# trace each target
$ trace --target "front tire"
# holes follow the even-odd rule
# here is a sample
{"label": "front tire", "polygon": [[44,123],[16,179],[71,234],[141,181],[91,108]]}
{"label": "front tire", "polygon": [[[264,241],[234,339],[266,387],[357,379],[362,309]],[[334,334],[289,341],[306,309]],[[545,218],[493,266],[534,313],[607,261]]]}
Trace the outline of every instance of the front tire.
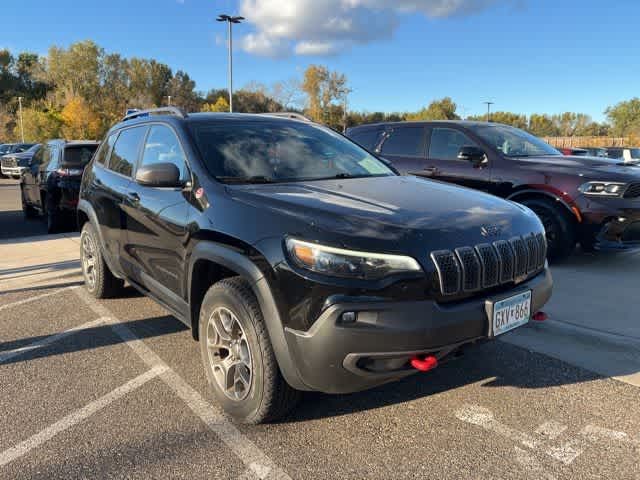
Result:
{"label": "front tire", "polygon": [[91,295],[98,299],[115,297],[123,288],[124,282],[113,275],[105,261],[101,250],[99,240],[95,230],[90,222],[86,222],[82,229],[80,240],[81,247],[80,249],[82,270],[86,288]]}
{"label": "front tire", "polygon": [[576,229],[569,215],[551,201],[544,199],[534,198],[522,201],[521,203],[534,211],[541,221],[545,229],[548,247],[548,260],[557,262],[564,260],[572,254],[576,246]]}
{"label": "front tire", "polygon": [[268,334],[259,304],[248,283],[238,276],[215,283],[205,295],[200,311],[199,334],[202,358],[209,383],[216,398],[226,412],[241,423],[257,424],[276,420],[285,416],[297,403],[300,393],[289,386],[280,372]]}

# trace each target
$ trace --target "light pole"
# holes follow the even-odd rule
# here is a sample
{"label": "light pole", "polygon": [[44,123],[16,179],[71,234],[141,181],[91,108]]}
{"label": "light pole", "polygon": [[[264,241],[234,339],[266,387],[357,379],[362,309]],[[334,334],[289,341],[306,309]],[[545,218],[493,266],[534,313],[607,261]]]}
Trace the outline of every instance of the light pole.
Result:
{"label": "light pole", "polygon": [[172,97],[171,95],[167,95],[166,97],[168,102],[168,106],[172,106],[172,105],[171,101]]}
{"label": "light pole", "polygon": [[224,14],[220,14],[216,20],[219,22],[227,22],[228,26],[228,66],[229,88],[229,111],[233,113],[233,74],[232,51],[232,24],[240,24],[244,19],[244,17],[238,16],[232,16]]}
{"label": "light pole", "polygon": [[491,119],[490,115],[491,107],[495,102],[488,101],[482,102],[487,105],[487,122],[490,122]]}
{"label": "light pole", "polygon": [[22,107],[22,103],[23,97],[19,96],[21,97],[18,97],[19,107],[19,120],[20,124],[21,134],[22,143],[26,142],[25,141],[24,136],[23,120]]}

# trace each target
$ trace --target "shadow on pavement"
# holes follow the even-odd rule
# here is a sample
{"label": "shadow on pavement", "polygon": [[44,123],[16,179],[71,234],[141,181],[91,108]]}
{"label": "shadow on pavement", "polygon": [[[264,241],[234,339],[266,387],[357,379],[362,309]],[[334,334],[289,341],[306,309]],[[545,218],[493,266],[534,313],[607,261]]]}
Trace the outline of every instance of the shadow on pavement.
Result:
{"label": "shadow on pavement", "polygon": [[46,224],[41,219],[25,220],[23,212],[20,210],[13,210],[11,211],[0,211],[0,239],[7,239],[18,238],[27,236],[46,235],[47,233]]}
{"label": "shadow on pavement", "polygon": [[[26,351],[22,354],[11,358],[4,362],[0,361],[0,365],[18,363],[70,353],[117,345],[125,342],[112,330],[111,325],[104,325],[78,330],[67,338],[41,348]],[[171,316],[162,316],[127,322],[125,325],[140,339],[152,338],[184,331],[188,328]],[[52,335],[45,335],[19,339],[0,343],[0,354],[25,347],[42,341]]]}

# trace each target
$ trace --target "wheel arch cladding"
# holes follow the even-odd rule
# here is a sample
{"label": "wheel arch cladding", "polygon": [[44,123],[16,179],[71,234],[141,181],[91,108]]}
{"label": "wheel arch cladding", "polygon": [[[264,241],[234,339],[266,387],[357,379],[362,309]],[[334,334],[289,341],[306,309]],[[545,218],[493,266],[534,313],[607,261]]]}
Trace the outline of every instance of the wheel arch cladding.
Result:
{"label": "wheel arch cladding", "polygon": [[230,276],[239,276],[247,280],[260,306],[272,346],[282,374],[289,385],[297,390],[305,390],[309,389],[302,381],[294,362],[285,339],[283,323],[270,287],[263,273],[247,256],[229,247],[211,242],[201,241],[194,247],[189,264],[188,287],[192,330],[196,339],[198,335],[197,328],[192,328],[198,324],[199,309],[198,298],[204,288],[205,294],[212,283],[204,284],[194,277],[200,273],[209,274],[213,273],[213,280],[217,281]]}

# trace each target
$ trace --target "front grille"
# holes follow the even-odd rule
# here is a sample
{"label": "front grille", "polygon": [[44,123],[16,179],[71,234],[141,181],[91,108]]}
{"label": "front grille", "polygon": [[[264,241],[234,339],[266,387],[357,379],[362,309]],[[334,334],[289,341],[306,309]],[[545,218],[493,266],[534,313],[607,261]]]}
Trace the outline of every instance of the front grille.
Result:
{"label": "front grille", "polygon": [[466,292],[472,292],[512,282],[518,282],[530,275],[541,270],[545,264],[547,249],[546,238],[542,233],[532,234],[522,237],[515,237],[507,241],[502,240],[489,244],[481,244],[474,247],[465,247],[457,248],[454,252],[447,250],[432,252],[431,257],[435,264],[442,295],[448,296]]}
{"label": "front grille", "polygon": [[627,189],[624,194],[624,198],[636,198],[640,197],[640,183],[632,183]]}
{"label": "front grille", "polygon": [[1,165],[6,168],[16,167],[17,165],[16,159],[12,157],[7,157],[9,158],[2,158],[1,161]]}

